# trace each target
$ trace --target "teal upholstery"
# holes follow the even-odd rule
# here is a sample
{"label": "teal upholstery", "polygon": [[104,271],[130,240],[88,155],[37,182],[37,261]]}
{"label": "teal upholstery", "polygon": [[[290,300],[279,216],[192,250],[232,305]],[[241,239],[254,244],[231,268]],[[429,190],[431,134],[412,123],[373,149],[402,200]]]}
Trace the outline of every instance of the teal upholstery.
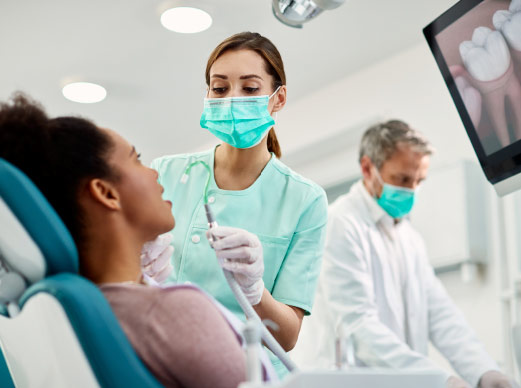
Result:
{"label": "teal upholstery", "polygon": [[8,314],[7,307],[5,305],[1,304],[0,305],[0,315],[4,316],[8,316]]}
{"label": "teal upholstery", "polygon": [[[101,387],[113,388],[134,387],[162,387],[143,364],[131,346],[102,292],[93,283],[77,274],[79,265],[77,250],[70,234],[63,223],[49,203],[25,174],[4,160],[0,158],[0,196],[19,220],[40,249],[47,263],[47,277],[26,290],[20,301],[20,309],[24,306],[32,296],[42,292],[50,294],[59,301],[69,320],[97,379]],[[11,387],[12,381],[2,356],[0,362],[0,387]]]}
{"label": "teal upholstery", "polygon": [[78,254],[73,239],[63,223],[46,199],[26,175],[5,160],[0,157],[0,196],[15,215],[39,248],[46,260],[46,276],[62,272],[78,272]]}
{"label": "teal upholstery", "polygon": [[84,278],[74,274],[64,273],[49,277],[30,287],[21,298],[20,303],[21,309],[33,295],[43,292],[47,293],[55,297],[64,309],[75,332],[86,356],[101,387],[121,388],[128,387],[162,387],[143,365],[128,341],[103,294],[94,284]]}
{"label": "teal upholstery", "polygon": [[2,349],[0,349],[0,386],[3,388],[15,388],[15,386],[10,374],[8,367],[3,354]]}

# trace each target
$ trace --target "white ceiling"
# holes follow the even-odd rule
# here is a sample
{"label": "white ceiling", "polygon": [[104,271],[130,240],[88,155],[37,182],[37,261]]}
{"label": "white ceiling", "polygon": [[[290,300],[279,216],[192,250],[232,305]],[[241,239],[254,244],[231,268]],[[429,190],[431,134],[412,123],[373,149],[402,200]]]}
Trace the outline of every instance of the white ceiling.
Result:
{"label": "white ceiling", "polygon": [[[4,100],[15,90],[25,91],[42,102],[51,115],[78,114],[92,119],[99,125],[115,129],[136,144],[147,161],[162,154],[189,152],[213,141],[212,136],[198,126],[205,91],[204,72],[207,56],[221,40],[237,32],[248,30],[259,32],[273,40],[285,60],[290,104],[299,98],[371,64],[422,41],[421,29],[453,4],[456,0],[349,0],[338,9],[326,12],[300,29],[287,27],[275,19],[271,10],[271,0],[206,0],[207,7],[213,18],[213,26],[203,33],[187,35],[171,32],[160,26],[158,9],[162,2],[156,0],[0,0],[0,99]],[[108,89],[108,98],[99,104],[85,105],[66,101],[61,94],[61,83],[67,78],[77,78],[102,84]]]}

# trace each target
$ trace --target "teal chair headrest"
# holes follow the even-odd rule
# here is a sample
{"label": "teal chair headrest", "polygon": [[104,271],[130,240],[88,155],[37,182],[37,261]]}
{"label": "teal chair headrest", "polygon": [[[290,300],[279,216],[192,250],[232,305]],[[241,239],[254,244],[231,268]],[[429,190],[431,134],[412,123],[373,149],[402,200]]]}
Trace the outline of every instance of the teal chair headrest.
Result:
{"label": "teal chair headrest", "polygon": [[94,284],[78,275],[64,273],[49,277],[30,287],[19,302],[21,307],[37,294],[43,292],[51,295],[58,300],[65,311],[77,337],[99,383],[102,388],[127,388],[132,387],[161,388],[161,385],[143,364],[130,344],[114,314],[109,304],[99,289]]}
{"label": "teal chair headrest", "polygon": [[26,231],[40,250],[46,261],[46,269],[45,276],[66,272],[77,273],[79,268],[78,253],[71,235],[61,220],[47,200],[33,183],[24,173],[0,157],[0,197],[14,215],[24,227]]}

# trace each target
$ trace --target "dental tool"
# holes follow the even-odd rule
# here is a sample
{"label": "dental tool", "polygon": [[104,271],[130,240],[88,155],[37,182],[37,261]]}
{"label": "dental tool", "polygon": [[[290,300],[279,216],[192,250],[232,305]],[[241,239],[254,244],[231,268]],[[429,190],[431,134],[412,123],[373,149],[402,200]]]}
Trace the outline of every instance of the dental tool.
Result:
{"label": "dental tool", "polygon": [[260,384],[262,381],[262,371],[259,352],[259,347],[261,340],[261,328],[258,323],[252,320],[248,320],[244,328],[243,333],[246,344],[246,375],[248,382]]}
{"label": "dental tool", "polygon": [[[261,336],[266,346],[277,356],[290,372],[295,371],[298,369],[295,363],[289,357],[281,346],[262,322],[260,318],[251,305],[234,277],[232,272],[223,269],[224,275],[236,299],[244,313],[247,319],[252,321],[260,327],[261,332]],[[207,178],[203,194],[204,204],[209,230],[218,226],[208,202],[208,189],[211,176],[211,170],[207,163],[203,161],[196,161],[189,164],[181,178],[181,183],[186,184],[192,167],[198,164],[204,166],[207,171]],[[210,242],[214,242],[213,237],[210,233]]]}

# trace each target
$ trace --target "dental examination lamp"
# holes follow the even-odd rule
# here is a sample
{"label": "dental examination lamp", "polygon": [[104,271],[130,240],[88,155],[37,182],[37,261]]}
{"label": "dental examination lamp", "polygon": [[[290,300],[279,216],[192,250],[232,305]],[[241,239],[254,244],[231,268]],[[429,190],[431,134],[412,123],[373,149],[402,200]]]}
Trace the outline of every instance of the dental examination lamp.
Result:
{"label": "dental examination lamp", "polygon": [[304,23],[309,21],[315,18],[325,10],[331,10],[337,8],[345,2],[345,0],[273,0],[272,7],[273,12],[276,18],[283,23],[291,27],[302,28]]}

